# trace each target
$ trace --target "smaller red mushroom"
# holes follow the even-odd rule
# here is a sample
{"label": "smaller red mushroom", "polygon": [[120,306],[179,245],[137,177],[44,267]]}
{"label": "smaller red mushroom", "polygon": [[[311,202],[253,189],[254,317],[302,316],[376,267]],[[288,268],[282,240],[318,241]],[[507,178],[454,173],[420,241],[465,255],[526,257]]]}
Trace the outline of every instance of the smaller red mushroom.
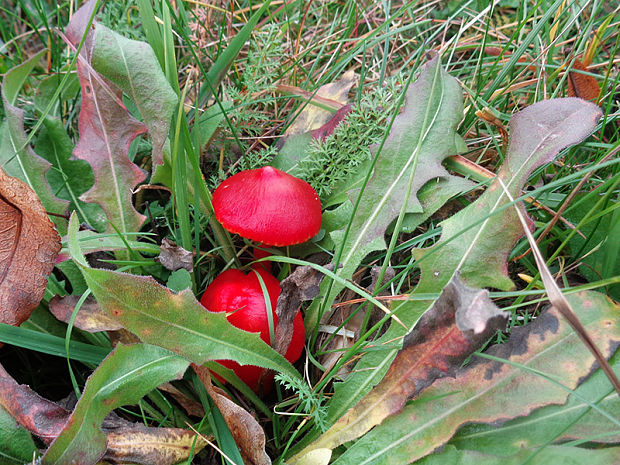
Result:
{"label": "smaller red mushroom", "polygon": [[[228,321],[235,327],[251,332],[257,332],[264,342],[271,345],[268,314],[266,310],[265,299],[257,274],[261,276],[267,290],[271,306],[274,330],[277,326],[278,318],[275,312],[276,304],[280,291],[280,285],[277,279],[264,270],[260,268],[246,275],[240,270],[230,269],[222,273],[208,286],[201,299],[201,304],[211,312],[226,312]],[[263,368],[250,365],[242,365],[230,360],[218,360],[220,364],[231,369],[251,388],[257,393],[260,389],[265,393],[269,391],[273,383],[273,373],[263,379],[263,386],[258,386]],[[292,339],[284,357],[292,364],[300,358],[304,346],[305,333],[301,311],[294,317]]]}

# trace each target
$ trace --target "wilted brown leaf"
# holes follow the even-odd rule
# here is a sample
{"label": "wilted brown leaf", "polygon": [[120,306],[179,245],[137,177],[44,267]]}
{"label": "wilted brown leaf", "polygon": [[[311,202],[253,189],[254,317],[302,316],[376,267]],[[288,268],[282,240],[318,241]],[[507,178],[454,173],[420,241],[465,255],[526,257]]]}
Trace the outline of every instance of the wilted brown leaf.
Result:
{"label": "wilted brown leaf", "polygon": [[295,463],[311,450],[325,448],[331,449],[346,442],[356,439],[390,416],[400,411],[408,400],[417,395],[437,379],[453,375],[465,359],[495,332],[504,326],[506,315],[489,299],[487,290],[469,288],[456,276],[446,285],[431,309],[424,314],[414,329],[404,339],[403,348],[399,352],[382,381],[365,397],[352,408],[347,413],[316,441],[289,462]]}
{"label": "wilted brown leaf", "polygon": [[126,422],[125,426],[106,432],[107,448],[104,458],[117,463],[126,463],[146,465],[156,464],[161,465],[172,465],[185,461],[190,457],[190,453],[197,454],[206,446],[207,442],[197,434],[191,431],[177,428],[167,428],[147,427],[143,425]]}
{"label": "wilted brown leaf", "polygon": [[[98,303],[92,298],[88,298],[82,305],[77,314],[74,323],[75,327],[88,332],[111,331],[122,329],[122,325],[108,316],[100,307]],[[49,303],[49,311],[59,320],[66,323],[70,321],[72,314],[79,299],[79,296],[70,295],[65,297],[55,296]]]}
{"label": "wilted brown leaf", "polygon": [[52,271],[56,257],[61,248],[60,239],[37,196],[32,189],[18,179],[9,176],[0,168],[0,322],[18,326],[26,320],[42,298],[47,284],[47,277]]}
{"label": "wilted brown leaf", "polygon": [[318,295],[320,290],[319,285],[325,275],[308,266],[300,266],[280,283],[281,290],[276,307],[276,313],[278,317],[278,324],[275,333],[273,348],[281,354],[285,354],[291,341],[293,330],[293,321],[299,309],[302,302],[312,300]]}
{"label": "wilted brown leaf", "polygon": [[592,76],[583,72],[588,72],[587,67],[579,60],[575,60],[572,65],[568,77],[568,95],[572,97],[578,97],[587,100],[596,101],[600,94],[600,88],[596,79]]}
{"label": "wilted brown leaf", "polygon": [[203,366],[192,364],[193,368],[201,380],[222,415],[228,426],[246,464],[257,465],[271,465],[271,461],[265,450],[265,443],[266,441],[264,431],[251,414],[229,399],[220,389],[216,388],[212,385],[209,370]]}
{"label": "wilted brown leaf", "polygon": [[193,272],[193,253],[179,246],[171,240],[165,238],[162,240],[160,256],[155,259],[159,262],[168,270],[175,271],[182,268],[187,270],[189,273]]}

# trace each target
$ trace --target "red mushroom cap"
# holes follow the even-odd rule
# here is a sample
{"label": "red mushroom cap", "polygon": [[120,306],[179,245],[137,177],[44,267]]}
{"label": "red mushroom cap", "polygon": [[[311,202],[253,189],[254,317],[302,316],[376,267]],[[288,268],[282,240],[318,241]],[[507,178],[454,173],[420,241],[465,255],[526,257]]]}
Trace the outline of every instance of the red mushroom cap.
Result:
{"label": "red mushroom cap", "polygon": [[258,169],[242,171],[222,182],[214,192],[212,202],[216,218],[228,231],[267,245],[276,246],[292,245],[304,242],[319,233],[321,222],[321,203],[315,190],[306,182],[275,168],[268,166]]}
{"label": "red mushroom cap", "polygon": [[[229,269],[218,276],[207,288],[201,298],[201,304],[212,312],[226,312],[228,321],[235,327],[251,332],[258,332],[263,341],[270,345],[270,337],[268,317],[265,304],[265,300],[259,280],[255,272],[251,272],[246,275],[241,271],[236,269]],[[305,338],[305,333],[301,311],[294,316],[292,338],[284,358],[292,363],[299,359],[303,350]],[[259,390],[259,384],[262,368],[250,365],[241,365],[231,360],[217,360],[220,364],[231,369],[249,386],[255,391]],[[274,327],[277,327],[278,319],[275,310],[278,297],[281,289],[278,280],[269,273],[263,269],[257,269],[265,285],[269,296]],[[273,375],[271,374],[264,379],[263,391],[268,392],[273,382]]]}

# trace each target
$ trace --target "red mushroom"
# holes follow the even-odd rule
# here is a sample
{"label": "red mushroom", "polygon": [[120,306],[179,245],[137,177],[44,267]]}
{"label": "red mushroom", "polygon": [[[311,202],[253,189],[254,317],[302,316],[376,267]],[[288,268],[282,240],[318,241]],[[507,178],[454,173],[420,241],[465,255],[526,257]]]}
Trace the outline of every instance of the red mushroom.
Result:
{"label": "red mushroom", "polygon": [[242,171],[222,182],[214,192],[212,201],[216,219],[229,231],[268,246],[286,246],[304,242],[319,233],[321,222],[321,203],[315,190],[306,182],[273,167],[269,166],[258,169]]}
{"label": "red mushroom", "polygon": [[[226,312],[228,321],[235,327],[251,332],[258,332],[263,341],[270,345],[269,322],[263,292],[256,273],[260,274],[268,293],[271,306],[274,330],[277,326],[278,318],[275,312],[276,303],[280,292],[280,285],[277,279],[261,268],[246,275],[240,270],[230,269],[222,273],[208,286],[201,299],[201,304],[211,312]],[[233,370],[249,387],[258,392],[260,388],[259,384],[262,368],[250,365],[240,365],[236,362],[229,360],[218,360],[220,364]],[[301,355],[304,345],[305,333],[301,311],[294,317],[292,338],[285,355],[286,359],[292,363],[298,360]],[[273,382],[273,374],[263,379],[262,392],[268,392]]]}

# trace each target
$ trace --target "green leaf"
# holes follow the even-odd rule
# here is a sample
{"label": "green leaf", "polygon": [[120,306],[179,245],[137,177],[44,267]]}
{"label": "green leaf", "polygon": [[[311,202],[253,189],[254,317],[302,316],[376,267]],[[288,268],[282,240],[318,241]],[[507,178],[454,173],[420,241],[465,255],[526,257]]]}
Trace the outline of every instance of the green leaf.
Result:
{"label": "green leaf", "polygon": [[177,95],[169,84],[150,45],[144,42],[128,39],[97,23],[95,27],[95,38],[92,56],[92,65],[95,70],[119,87],[132,101],[138,108],[150,135],[153,149],[152,153],[153,167],[163,163],[162,150],[169,131],[170,121],[178,100]]}
{"label": "green leaf", "polygon": [[[578,387],[565,404],[542,407],[526,417],[519,418],[506,422],[500,427],[483,424],[468,425],[460,429],[450,443],[461,449],[469,449],[496,455],[510,455],[518,453],[522,448],[535,449],[553,442],[575,440],[583,440],[593,443],[601,443],[616,444],[620,443],[620,427],[598,411],[591,408],[585,400],[595,404],[614,418],[620,418],[620,399],[602,370],[598,370],[579,387]],[[615,372],[620,372],[620,354],[616,353],[610,363]]]}
{"label": "green leaf", "polygon": [[530,465],[580,465],[584,464],[593,465],[609,465],[613,463],[617,463],[620,458],[620,447],[599,450],[565,446],[549,446],[531,458],[532,452],[528,450],[523,450],[508,457],[503,457],[466,450],[458,450],[452,446],[448,446],[441,453],[435,454],[417,462],[416,465],[496,465],[500,463],[504,465],[521,465],[526,463]]}
{"label": "green leaf", "polygon": [[[419,398],[404,408],[401,413],[386,420],[359,440],[333,463],[340,465],[352,464],[359,465],[388,463],[393,464],[407,464],[430,453],[449,440],[460,426],[470,423],[492,423],[526,415],[541,406],[564,403],[569,395],[596,366],[593,356],[558,312],[551,308],[529,325],[513,329],[509,342],[489,349],[487,353],[497,359],[478,361],[451,378],[440,379],[424,391]],[[620,322],[617,317],[619,306],[598,292],[583,292],[566,296],[582,323],[607,358],[613,353],[620,335]],[[504,364],[498,360],[508,360]]]}
{"label": "green leaf", "polygon": [[[523,234],[517,215],[500,185],[500,179],[515,198],[520,197],[521,191],[531,172],[537,167],[552,160],[561,149],[581,141],[593,131],[600,116],[600,109],[594,104],[575,98],[566,98],[539,102],[514,115],[510,123],[511,141],[505,161],[496,179],[476,201],[441,223],[443,229],[441,239],[431,248],[413,250],[421,271],[421,278],[410,299],[392,304],[392,310],[405,324],[413,326],[424,312],[433,304],[432,300],[414,298],[418,295],[438,295],[457,270],[462,272],[461,278],[468,286],[481,288],[494,287],[504,290],[510,289],[513,285],[506,273],[506,258],[516,242]],[[399,349],[386,343],[397,340],[406,333],[400,325],[391,325],[387,332],[373,344],[379,349],[365,354],[346,381],[335,385],[335,394],[330,402],[329,421],[334,422],[381,379]]]}
{"label": "green leaf", "polygon": [[[106,229],[106,219],[105,214],[99,205],[92,203],[86,203],[79,199],[80,195],[90,189],[94,182],[93,173],[89,164],[84,160],[71,159],[74,145],[67,133],[63,122],[58,115],[58,105],[43,119],[44,126],[39,132],[34,150],[52,164],[52,168],[47,173],[47,180],[59,198],[69,201],[69,211],[76,210],[82,221],[101,231]],[[38,86],[35,101],[36,108],[41,112],[45,110],[62,79],[62,75],[54,75],[42,81]],[[63,97],[68,98],[73,94],[73,84],[79,88],[77,79],[71,80],[67,88],[67,93],[63,93]]]}
{"label": "green leaf", "polygon": [[247,332],[234,327],[228,322],[224,313],[210,313],[200,304],[188,289],[177,294],[156,282],[152,277],[138,276],[107,270],[90,268],[83,255],[76,235],[78,227],[77,217],[73,215],[70,222],[68,238],[72,258],[80,268],[87,282],[103,311],[139,337],[142,341],[164,347],[198,364],[202,364],[210,360],[229,359],[239,363],[255,365],[287,373],[293,377],[300,377],[298,373],[289,362],[260,339],[259,335]]}
{"label": "green leaf", "polygon": [[50,446],[42,460],[42,464],[53,464],[57,465],[81,463],[96,463],[106,451],[106,437],[101,429],[101,425],[106,415],[113,410],[124,405],[137,403],[141,398],[161,384],[170,380],[180,378],[189,365],[188,361],[162,348],[144,344],[135,344],[130,346],[118,345],[113,351],[90,376],[85,386],[83,393],[63,430]]}
{"label": "green leaf", "polygon": [[[424,210],[417,195],[421,187],[432,179],[449,175],[441,165],[442,160],[457,153],[455,142],[456,128],[462,116],[462,93],[458,82],[443,70],[439,59],[436,58],[428,63],[416,81],[407,91],[405,104],[401,113],[395,118],[388,137],[377,155],[373,174],[364,187],[348,192],[351,203],[355,205],[359,195],[359,203],[348,229],[332,233],[331,237],[340,253],[338,275],[346,279],[350,279],[364,257],[372,251],[386,249],[384,237],[387,228],[402,211],[420,213]],[[325,298],[317,300],[306,313],[306,324],[312,326],[320,319],[321,308],[329,308],[343,287],[326,279],[321,286]]]}
{"label": "green leaf", "polygon": [[[33,330],[0,323],[0,342],[61,357],[67,357],[65,345],[65,338],[43,333],[39,330]],[[110,350],[103,347],[95,346],[76,341],[70,341],[69,346],[69,358],[86,363],[98,364],[108,354]]]}
{"label": "green leaf", "polygon": [[[19,108],[15,104],[20,91],[32,69],[36,66],[46,51],[43,50],[22,64],[13,68],[5,75],[1,90],[6,119],[0,127],[0,164],[6,173],[10,176],[18,178],[32,188],[47,211],[61,215],[67,210],[68,202],[57,198],[52,192],[46,178],[46,174],[50,168],[50,163],[36,154],[30,145],[25,145],[27,138],[24,128],[25,111]],[[54,216],[52,219],[61,233],[66,232],[66,222],[64,218]]]}
{"label": "green leaf", "polygon": [[[602,205],[598,202],[602,200],[598,192],[593,192],[585,195],[577,196],[565,213],[565,217],[578,226],[585,238],[575,233],[568,242],[574,257],[582,263],[579,269],[580,273],[591,282],[614,277],[620,275],[620,262],[617,258],[620,252],[620,245],[617,239],[620,235],[620,209],[614,208],[619,200],[610,199]],[[609,286],[610,295],[616,300],[620,300],[620,284]],[[591,215],[585,222],[581,222],[587,215]]]}
{"label": "green leaf", "polygon": [[192,287],[192,282],[190,273],[186,269],[182,268],[171,273],[167,281],[166,286],[170,289],[174,291],[179,292]]}
{"label": "green leaf", "polygon": [[32,460],[36,453],[37,449],[29,432],[18,424],[12,416],[0,405],[0,465],[13,465],[17,464],[21,465]]}

